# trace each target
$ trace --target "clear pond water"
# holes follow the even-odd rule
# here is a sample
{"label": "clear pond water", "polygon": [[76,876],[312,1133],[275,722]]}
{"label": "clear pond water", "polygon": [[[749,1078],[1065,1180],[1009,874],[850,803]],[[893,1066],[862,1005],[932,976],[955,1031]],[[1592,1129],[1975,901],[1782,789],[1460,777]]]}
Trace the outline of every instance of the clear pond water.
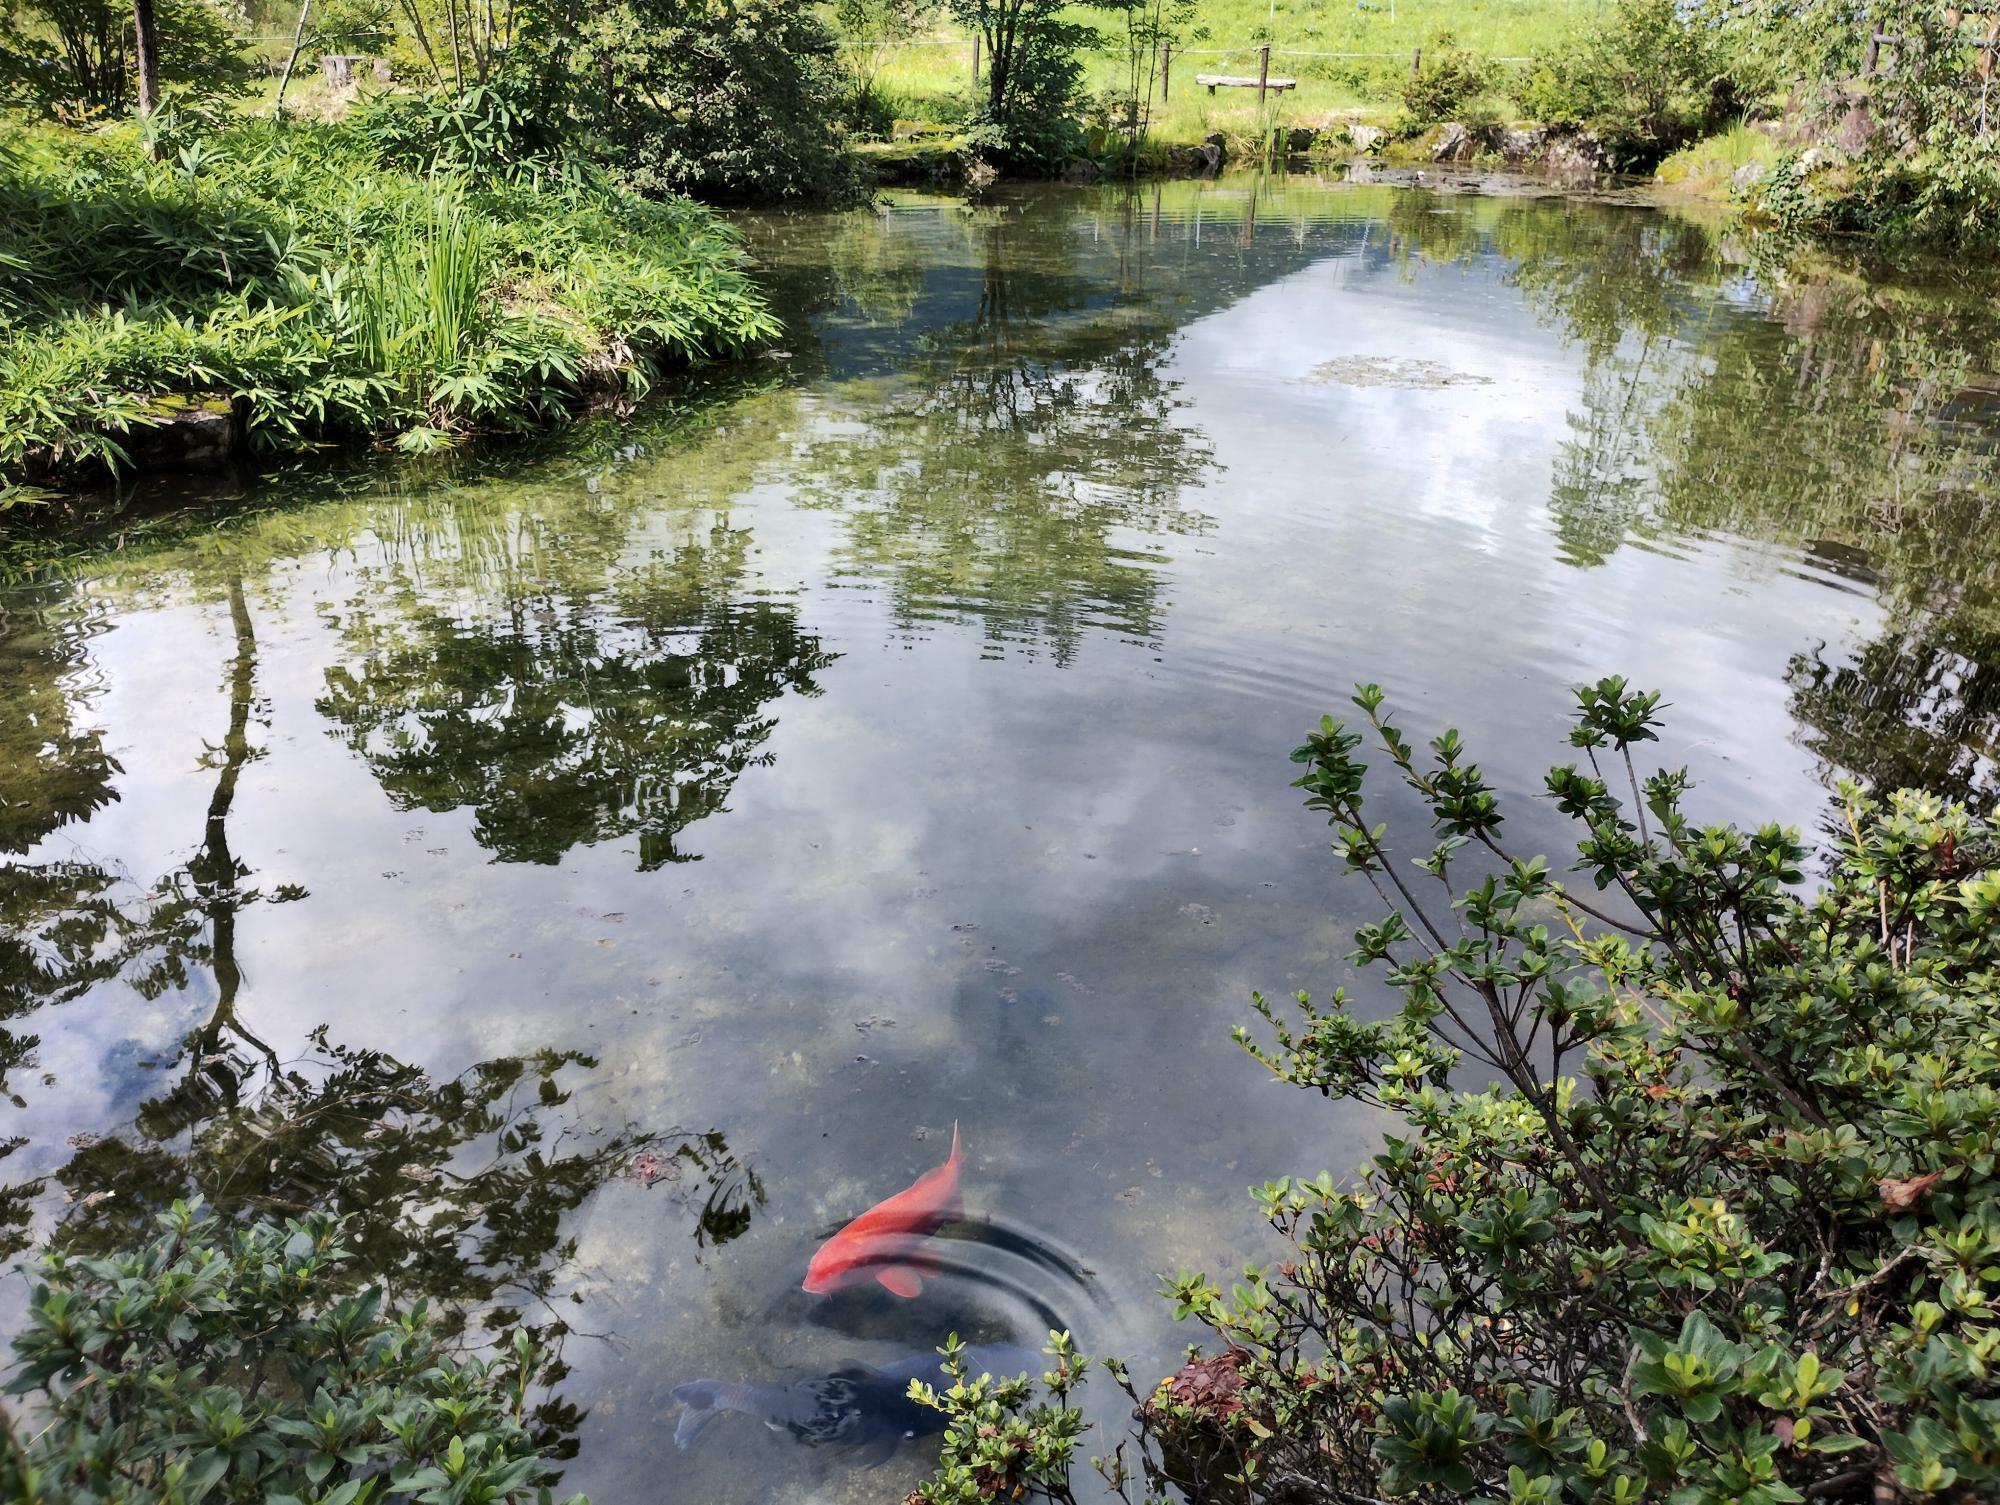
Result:
{"label": "clear pond water", "polygon": [[[1353,927],[1376,916],[1288,785],[1288,749],[1360,679],[1381,681],[1412,735],[1459,724],[1504,797],[1518,846],[1556,848],[1564,832],[1533,796],[1561,746],[1571,686],[1618,671],[1673,703],[1663,757],[1692,764],[1708,814],[1817,824],[1836,776],[1922,782],[1991,800],[2000,712],[1994,448],[2000,421],[1990,289],[1871,278],[1647,208],[1283,179],[897,200],[880,214],[744,221],[790,325],[782,351],[520,456],[297,476],[200,509],[135,503],[96,540],[0,594],[0,1017],[8,1243],[53,1229],[102,1244],[191,1188],[231,1210],[347,1209],[365,1258],[407,1292],[564,1329],[571,1485],[604,1500],[895,1500],[925,1466],[921,1443],[874,1470],[731,1416],[679,1454],[671,1388],[696,1377],[763,1380],[907,1358],[946,1335],[1035,1344],[1052,1323],[1156,1373],[1181,1341],[1153,1293],[1160,1271],[1270,1256],[1244,1188],[1274,1175],[1360,1163],[1380,1123],[1272,1085],[1228,1039],[1253,990],[1385,992],[1342,960]],[[805,1261],[830,1230],[942,1159],[955,1121],[965,1134],[967,1211],[923,1297],[801,1291]]]}

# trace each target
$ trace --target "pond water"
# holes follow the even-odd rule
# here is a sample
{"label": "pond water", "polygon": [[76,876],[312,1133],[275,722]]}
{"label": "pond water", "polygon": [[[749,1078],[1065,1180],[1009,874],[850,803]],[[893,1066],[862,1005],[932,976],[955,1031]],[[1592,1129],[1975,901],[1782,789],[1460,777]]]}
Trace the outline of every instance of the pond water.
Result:
{"label": "pond water", "polygon": [[[1182,1340],[1153,1294],[1159,1272],[1270,1256],[1247,1185],[1361,1162],[1381,1125],[1363,1112],[1279,1089],[1228,1038],[1251,996],[1347,985],[1367,1010],[1389,1000],[1342,957],[1375,902],[1336,873],[1323,827],[1289,789],[1288,749],[1361,678],[1382,682],[1412,735],[1462,727],[1530,849],[1564,838],[1534,792],[1562,747],[1571,686],[1618,672],[1667,694],[1666,758],[1693,766],[1704,815],[1818,824],[1839,773],[1991,796],[2000,710],[1994,450],[2000,406],[1990,289],[1864,279],[1652,209],[1292,179],[897,199],[879,214],[744,221],[790,326],[782,351],[520,456],[297,478],[203,510],[133,506],[104,540],[0,596],[0,1039],[9,1247],[56,1225],[99,1245],[190,1188],[232,1210],[347,1209],[364,1256],[406,1291],[564,1329],[571,1485],[604,1500],[898,1499],[925,1465],[917,1443],[877,1470],[730,1416],[685,1454],[673,1446],[677,1383],[793,1376],[927,1352],[947,1333],[1037,1345],[1051,1323],[1155,1373]],[[801,1290],[806,1259],[834,1227],[941,1161],[959,1124],[966,1209],[923,1296]]]}

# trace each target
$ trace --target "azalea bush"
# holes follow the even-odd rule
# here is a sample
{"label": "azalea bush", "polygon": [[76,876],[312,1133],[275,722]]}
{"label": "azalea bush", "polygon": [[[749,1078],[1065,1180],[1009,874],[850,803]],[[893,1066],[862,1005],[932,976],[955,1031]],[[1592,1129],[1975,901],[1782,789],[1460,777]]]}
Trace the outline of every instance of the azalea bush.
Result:
{"label": "azalea bush", "polygon": [[399,1311],[379,1287],[356,1289],[339,1221],[320,1215],[229,1230],[195,1204],[178,1203],[159,1218],[159,1235],[137,1249],[103,1258],[49,1254],[36,1272],[24,1331],[15,1339],[14,1409],[0,1450],[0,1496],[26,1504],[267,1502],[271,1505],[385,1505],[405,1501],[479,1505],[548,1500],[553,1467],[526,1423],[545,1359],[523,1333],[496,1360],[454,1355],[442,1347],[424,1304]]}
{"label": "azalea bush", "polygon": [[[1576,882],[1504,846],[1502,805],[1455,731],[1419,750],[1385,713],[1381,689],[1359,689],[1360,727],[1326,718],[1295,753],[1308,806],[1327,815],[1342,866],[1380,892],[1389,913],[1356,931],[1354,960],[1381,971],[1402,1002],[1386,1019],[1358,1010],[1345,994],[1256,1004],[1264,1032],[1238,1038],[1280,1081],[1379,1108],[1395,1122],[1358,1176],[1286,1176],[1257,1193],[1285,1252],[1228,1285],[1188,1272],[1169,1282],[1179,1315],[1205,1323],[1217,1342],[1146,1398],[1142,1433],[1105,1465],[1121,1488],[1221,1500],[1482,1499],[1522,1505],[2000,1498],[2000,844],[1981,818],[1919,791],[1877,798],[1845,786],[1819,871],[1796,831],[1695,823],[1686,769],[1645,767],[1659,702],[1613,678],[1580,692],[1572,762],[1547,773],[1546,794],[1578,827]],[[1397,853],[1371,796],[1363,739],[1374,740],[1427,819],[1415,852]]]}

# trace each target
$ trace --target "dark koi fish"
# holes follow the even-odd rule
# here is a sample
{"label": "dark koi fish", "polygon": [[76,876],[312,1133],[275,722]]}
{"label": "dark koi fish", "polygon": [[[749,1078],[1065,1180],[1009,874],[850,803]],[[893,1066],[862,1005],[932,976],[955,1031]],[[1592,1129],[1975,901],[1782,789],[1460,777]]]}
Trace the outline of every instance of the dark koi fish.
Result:
{"label": "dark koi fish", "polygon": [[[935,1352],[879,1367],[862,1364],[846,1365],[826,1375],[784,1383],[734,1383],[703,1379],[676,1386],[671,1395],[684,1406],[675,1427],[675,1448],[684,1451],[692,1447],[718,1417],[728,1411],[751,1416],[809,1446],[833,1446],[857,1450],[857,1460],[871,1467],[887,1460],[904,1440],[942,1431],[944,1414],[908,1398],[910,1381],[919,1380],[941,1387],[949,1383],[941,1358]],[[984,1373],[1003,1378],[1038,1374],[1047,1366],[1044,1358],[1022,1347],[967,1347],[962,1355],[970,1378]]]}
{"label": "dark koi fish", "polygon": [[810,1261],[802,1288],[820,1295],[845,1287],[874,1281],[901,1298],[914,1298],[921,1293],[923,1276],[936,1274],[937,1264],[923,1252],[923,1246],[940,1227],[964,1216],[959,1181],[962,1157],[958,1127],[955,1122],[950,1155],[941,1166],[920,1176],[912,1186],[866,1210],[822,1245]]}

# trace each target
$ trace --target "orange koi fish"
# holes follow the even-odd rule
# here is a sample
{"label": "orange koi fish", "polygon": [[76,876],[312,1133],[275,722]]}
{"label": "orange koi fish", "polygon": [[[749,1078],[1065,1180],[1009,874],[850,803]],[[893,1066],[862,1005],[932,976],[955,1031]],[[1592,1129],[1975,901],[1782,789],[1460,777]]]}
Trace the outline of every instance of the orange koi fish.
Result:
{"label": "orange koi fish", "polygon": [[937,1273],[937,1263],[922,1253],[922,1247],[941,1226],[964,1216],[959,1181],[962,1158],[958,1127],[955,1122],[950,1154],[944,1164],[920,1176],[913,1185],[865,1211],[823,1244],[810,1261],[802,1289],[819,1295],[873,1280],[898,1297],[913,1298],[920,1294],[924,1275]]}

